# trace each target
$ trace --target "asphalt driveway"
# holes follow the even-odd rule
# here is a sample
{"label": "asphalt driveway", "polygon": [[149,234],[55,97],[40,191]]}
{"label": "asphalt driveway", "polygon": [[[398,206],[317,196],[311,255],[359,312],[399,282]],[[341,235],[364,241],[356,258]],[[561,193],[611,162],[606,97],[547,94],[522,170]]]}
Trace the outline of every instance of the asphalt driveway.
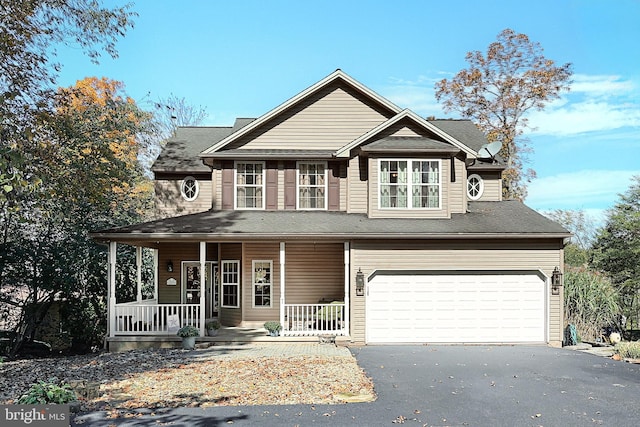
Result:
{"label": "asphalt driveway", "polygon": [[295,426],[318,425],[349,426],[388,426],[398,424],[425,426],[576,426],[595,425],[640,426],[640,365],[635,365],[573,350],[548,348],[543,346],[369,346],[351,349],[359,364],[374,381],[378,398],[375,402],[338,405],[309,405],[191,408],[145,411],[134,417],[110,419],[103,413],[85,414],[81,420],[83,425],[107,426],[114,425],[147,426],[167,425],[178,426],[256,425],[267,426]]}

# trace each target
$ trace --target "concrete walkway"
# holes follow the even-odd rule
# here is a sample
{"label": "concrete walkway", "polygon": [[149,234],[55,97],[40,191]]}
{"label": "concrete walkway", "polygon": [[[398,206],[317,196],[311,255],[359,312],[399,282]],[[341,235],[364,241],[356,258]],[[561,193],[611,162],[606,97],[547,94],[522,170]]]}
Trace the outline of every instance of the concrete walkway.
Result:
{"label": "concrete walkway", "polygon": [[242,343],[215,345],[205,348],[188,351],[184,351],[186,356],[204,360],[211,358],[244,358],[277,357],[312,356],[325,356],[332,357],[341,356],[350,357],[351,353],[348,348],[334,345],[336,344],[323,344],[316,342],[282,342],[278,343],[268,342],[248,342]]}

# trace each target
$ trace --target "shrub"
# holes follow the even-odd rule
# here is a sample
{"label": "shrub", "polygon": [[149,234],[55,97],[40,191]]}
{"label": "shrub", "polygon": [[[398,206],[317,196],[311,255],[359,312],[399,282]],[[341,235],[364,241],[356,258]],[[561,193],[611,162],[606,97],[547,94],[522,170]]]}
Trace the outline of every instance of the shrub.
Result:
{"label": "shrub", "polygon": [[200,330],[190,325],[186,325],[178,330],[177,332],[177,336],[185,338],[186,337],[196,337],[200,335]]}
{"label": "shrub", "polygon": [[215,329],[219,329],[221,326],[220,322],[216,320],[211,320],[213,321],[208,321],[205,326],[206,329],[208,330]]}
{"label": "shrub", "polygon": [[264,327],[267,331],[272,332],[278,332],[282,329],[282,325],[277,321],[268,321],[264,323]]}
{"label": "shrub", "polygon": [[35,384],[31,384],[31,386],[27,393],[21,396],[18,401],[19,404],[28,404],[32,405],[37,404],[66,404],[77,400],[75,392],[71,390],[70,386],[54,377],[49,379],[48,381],[40,381]]}
{"label": "shrub", "polygon": [[640,342],[621,342],[616,344],[614,349],[616,353],[620,355],[621,358],[640,359]]}

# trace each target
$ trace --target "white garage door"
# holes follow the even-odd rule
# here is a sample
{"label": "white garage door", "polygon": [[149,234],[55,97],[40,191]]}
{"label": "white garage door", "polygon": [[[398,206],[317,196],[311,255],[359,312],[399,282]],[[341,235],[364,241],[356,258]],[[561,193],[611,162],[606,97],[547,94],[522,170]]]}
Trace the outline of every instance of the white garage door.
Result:
{"label": "white garage door", "polygon": [[369,280],[366,298],[366,339],[368,343],[490,343],[545,342],[546,306],[544,279],[535,274],[414,274],[410,275],[396,274],[379,274]]}

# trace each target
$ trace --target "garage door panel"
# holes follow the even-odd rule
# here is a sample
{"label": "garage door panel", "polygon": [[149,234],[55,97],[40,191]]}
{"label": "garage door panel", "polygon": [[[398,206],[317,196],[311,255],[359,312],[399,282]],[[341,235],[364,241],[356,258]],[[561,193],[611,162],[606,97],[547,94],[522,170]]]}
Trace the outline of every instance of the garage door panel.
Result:
{"label": "garage door panel", "polygon": [[536,275],[505,274],[451,275],[382,275],[374,277],[368,284],[366,309],[367,323],[367,342],[545,342],[545,302],[544,281]]}

